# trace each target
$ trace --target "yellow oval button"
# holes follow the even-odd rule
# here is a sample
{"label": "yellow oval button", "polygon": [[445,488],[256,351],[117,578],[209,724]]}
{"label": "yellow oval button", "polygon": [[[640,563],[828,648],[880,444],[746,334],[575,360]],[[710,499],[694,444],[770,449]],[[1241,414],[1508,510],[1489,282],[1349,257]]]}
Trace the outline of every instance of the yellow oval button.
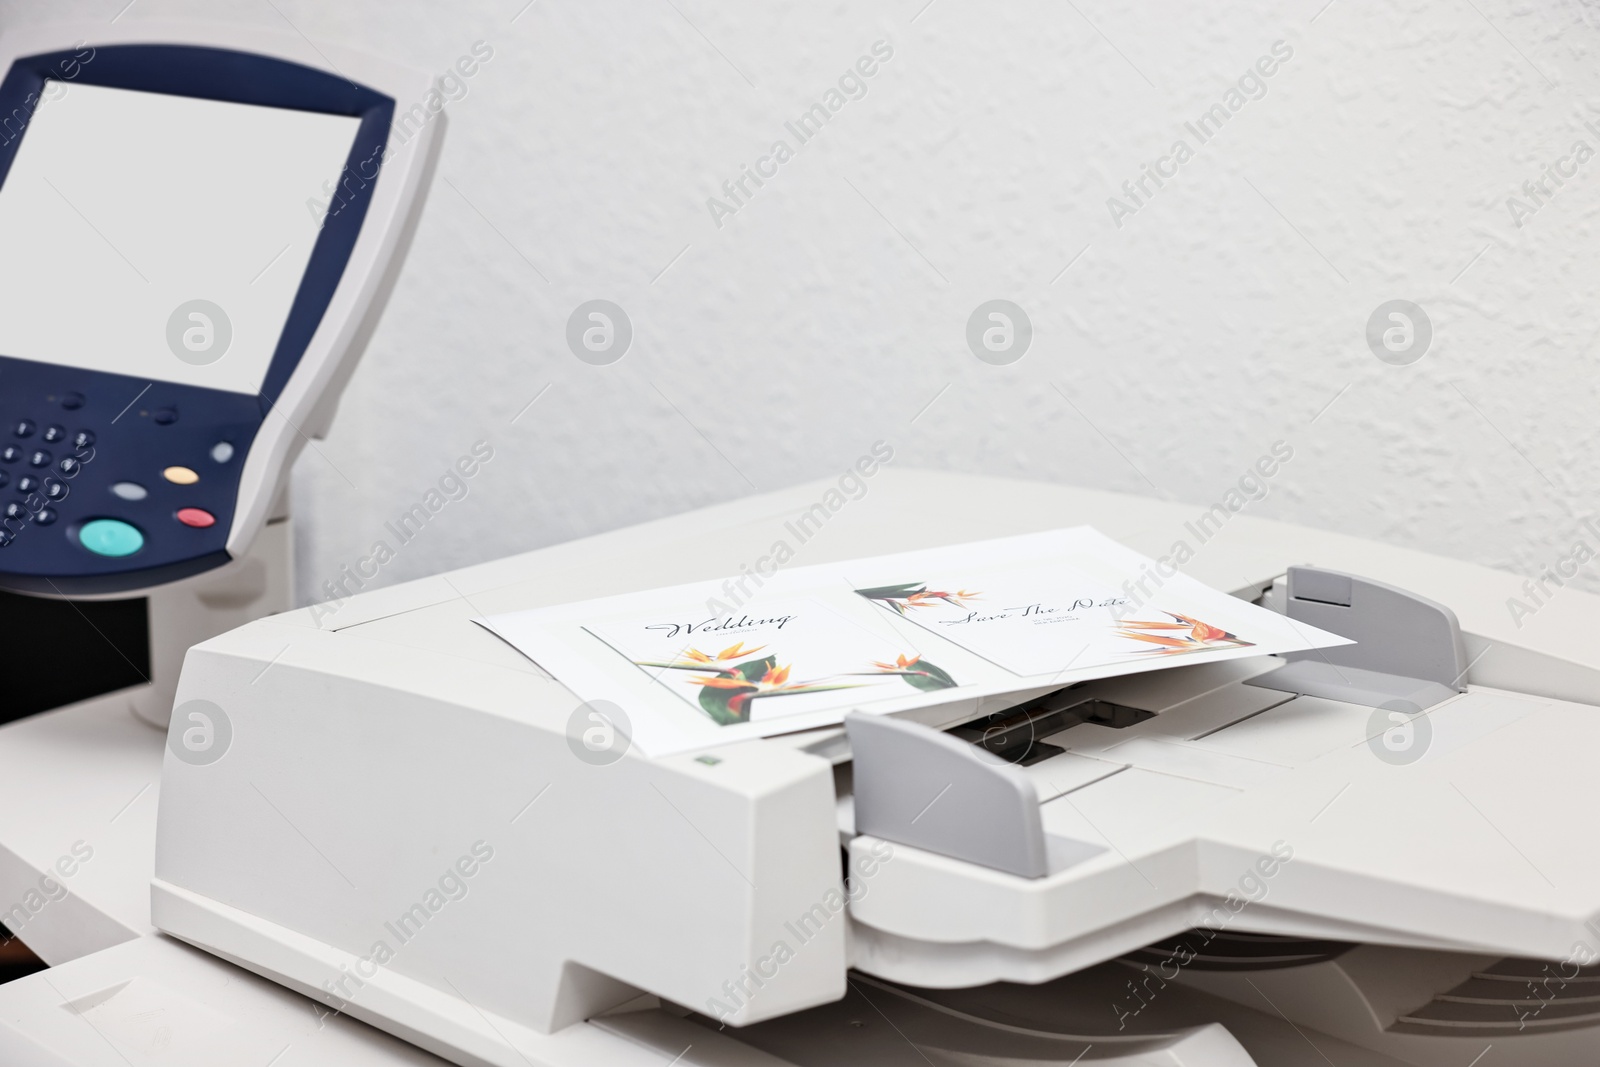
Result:
{"label": "yellow oval button", "polygon": [[188,485],[196,483],[199,479],[198,474],[190,468],[179,466],[171,466],[164,469],[163,476],[169,482],[180,485]]}

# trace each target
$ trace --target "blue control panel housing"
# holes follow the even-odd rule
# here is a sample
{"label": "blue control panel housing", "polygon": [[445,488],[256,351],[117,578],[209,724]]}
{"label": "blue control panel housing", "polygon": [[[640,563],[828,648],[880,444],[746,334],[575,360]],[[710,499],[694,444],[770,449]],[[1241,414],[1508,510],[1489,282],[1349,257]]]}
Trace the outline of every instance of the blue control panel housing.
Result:
{"label": "blue control panel housing", "polygon": [[238,502],[241,468],[258,431],[298,365],[334,294],[364,221],[394,114],[394,99],[331,74],[276,58],[230,50],[182,45],[92,46],[16,59],[0,84],[0,115],[9,116],[0,137],[0,186],[6,178],[46,79],[356,117],[361,121],[344,171],[363,180],[340,182],[341,209],[326,215],[257,397],[30,360],[25,353],[0,353],[0,589],[53,596],[127,594],[226,564],[226,546]]}

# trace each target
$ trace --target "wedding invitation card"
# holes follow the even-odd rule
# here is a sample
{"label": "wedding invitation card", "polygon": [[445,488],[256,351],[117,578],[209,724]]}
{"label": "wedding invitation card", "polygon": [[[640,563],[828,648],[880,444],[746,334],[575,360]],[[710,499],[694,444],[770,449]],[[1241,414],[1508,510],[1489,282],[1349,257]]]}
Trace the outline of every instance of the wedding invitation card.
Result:
{"label": "wedding invitation card", "polygon": [[719,725],[775,721],[785,730],[838,721],[845,711],[867,700],[913,693],[919,689],[955,687],[955,681],[933,664],[923,664],[890,634],[854,622],[812,599],[764,603],[759,613],[736,611],[723,618],[703,618],[695,613],[674,617],[651,613],[590,623],[583,628],[676,697],[691,704]]}
{"label": "wedding invitation card", "polygon": [[850,709],[885,713],[933,703],[1075,684],[1089,679],[1205,661],[1329,647],[1350,642],[1207,587],[1180,573],[1160,576],[1154,562],[1085,526],[841,563],[779,570],[753,588],[714,581],[477,619],[585,700],[607,700],[625,710],[632,743],[651,756],[839,723]]}

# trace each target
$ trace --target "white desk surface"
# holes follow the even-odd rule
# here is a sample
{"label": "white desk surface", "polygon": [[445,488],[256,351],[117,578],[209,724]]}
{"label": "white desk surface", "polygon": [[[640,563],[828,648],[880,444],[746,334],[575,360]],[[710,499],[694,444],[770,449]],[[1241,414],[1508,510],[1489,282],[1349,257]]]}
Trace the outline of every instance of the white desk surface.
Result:
{"label": "white desk surface", "polygon": [[165,733],[134,717],[125,691],[13,722],[0,729],[0,901],[0,910],[22,906],[31,914],[24,924],[7,914],[0,916],[40,958],[54,965],[150,933],[148,883],[153,873],[155,825]]}

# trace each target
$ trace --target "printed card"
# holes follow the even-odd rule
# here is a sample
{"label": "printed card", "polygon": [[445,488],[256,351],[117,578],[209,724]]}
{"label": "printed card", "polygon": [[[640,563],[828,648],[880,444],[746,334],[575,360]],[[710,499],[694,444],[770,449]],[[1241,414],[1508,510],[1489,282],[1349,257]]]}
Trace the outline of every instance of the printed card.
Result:
{"label": "printed card", "polygon": [[626,718],[630,743],[652,756],[836,724],[848,713],[925,712],[976,706],[976,699],[1045,691],[1091,679],[1199,662],[1307,650],[1350,642],[1205,586],[1164,561],[1157,563],[1086,526],[846,562],[782,570],[760,580],[750,597],[728,598],[746,584],[713,581],[476,619],[532,659],[585,701],[607,701]]}
{"label": "printed card", "polygon": [[1139,611],[1127,616],[1129,599],[1119,590],[1091,576],[1064,568],[1041,570],[977,569],[936,574],[933,579],[855,590],[858,595],[1020,676],[1063,672],[1080,663],[1106,664],[1128,659],[1182,656],[1253,647],[1253,643],[1214,623],[1179,612]]}
{"label": "printed card", "polygon": [[705,616],[703,610],[671,616],[651,612],[587,625],[583,628],[673,696],[690,704],[719,726],[817,716],[835,719],[852,706],[884,697],[953,688],[959,684],[951,675],[885,634],[847,619],[814,600],[763,603],[759,612],[737,611],[721,618]]}

